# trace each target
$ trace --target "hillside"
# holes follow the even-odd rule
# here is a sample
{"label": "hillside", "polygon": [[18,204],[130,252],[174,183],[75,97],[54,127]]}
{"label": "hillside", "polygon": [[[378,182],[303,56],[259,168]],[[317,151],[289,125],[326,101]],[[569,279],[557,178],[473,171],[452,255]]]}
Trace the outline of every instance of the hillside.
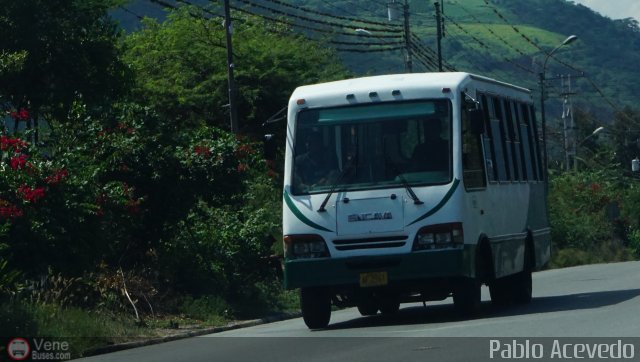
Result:
{"label": "hillside", "polygon": [[[444,62],[451,68],[483,74],[522,85],[539,92],[538,76],[547,52],[563,41],[570,34],[578,35],[579,40],[555,53],[547,65],[547,78],[555,78],[559,75],[585,76],[572,79],[574,105],[583,110],[597,113],[608,118],[613,110],[625,106],[635,106],[634,81],[640,77],[640,31],[637,22],[629,19],[611,20],[583,6],[564,0],[531,0],[527,1],[503,0],[444,0],[445,36],[442,41]],[[356,74],[379,74],[405,71],[404,50],[375,50],[403,47],[401,17],[390,23],[387,18],[386,2],[306,0],[239,0],[231,2],[232,6],[294,26],[310,38],[326,42],[328,46],[351,51],[338,51],[346,65]],[[434,10],[432,2],[409,1],[411,31],[418,55],[414,55],[414,71],[435,71],[434,51],[436,47]],[[133,0],[124,7],[132,12],[118,11],[113,14],[129,30],[135,29],[137,20],[131,13],[154,17],[162,16],[159,5],[146,0]],[[559,115],[560,101],[552,102],[562,91],[559,79],[548,82],[550,113]],[[213,13],[222,13],[218,4],[204,0],[194,0],[190,2],[206,8]],[[371,30],[370,36],[361,37],[354,30],[355,26]],[[384,24],[391,24],[392,30],[383,32]],[[166,1],[177,6],[188,1]],[[358,19],[366,22],[356,22],[346,19]],[[386,37],[392,34],[397,38]]]}

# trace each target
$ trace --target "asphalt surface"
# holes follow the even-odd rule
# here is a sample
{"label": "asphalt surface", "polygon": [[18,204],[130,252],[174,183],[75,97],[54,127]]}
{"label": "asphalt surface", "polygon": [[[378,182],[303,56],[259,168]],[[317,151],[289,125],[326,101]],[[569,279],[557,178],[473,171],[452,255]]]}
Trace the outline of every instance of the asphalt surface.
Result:
{"label": "asphalt surface", "polygon": [[[628,355],[633,347],[633,360],[640,360],[640,262],[623,263],[592,265],[534,273],[534,299],[530,305],[497,308],[491,305],[487,288],[483,288],[482,312],[479,317],[469,320],[461,319],[454,311],[451,299],[435,303],[428,303],[426,308],[420,304],[403,304],[397,315],[362,317],[355,308],[333,312],[330,326],[323,330],[309,331],[300,318],[122,351],[88,358],[83,361],[368,361],[482,361],[509,360],[515,357],[540,357],[536,360],[560,360],[585,356],[586,358],[616,360],[611,352],[624,349]],[[598,351],[609,351],[609,355],[588,354],[590,347],[606,344],[606,348]]]}

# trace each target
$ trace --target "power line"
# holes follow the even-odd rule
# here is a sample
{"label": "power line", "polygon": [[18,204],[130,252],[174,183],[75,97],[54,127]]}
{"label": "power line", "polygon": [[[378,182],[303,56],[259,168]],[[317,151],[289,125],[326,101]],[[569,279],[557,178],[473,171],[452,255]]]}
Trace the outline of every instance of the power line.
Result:
{"label": "power line", "polygon": [[437,62],[433,60],[434,59],[427,56],[419,50],[414,43],[411,43],[411,48],[414,52],[414,55],[419,62],[428,70],[433,70],[437,71],[438,67]]}
{"label": "power line", "polygon": [[[479,44],[488,51],[491,52],[491,49],[482,41],[462,27],[461,25],[451,18],[447,16],[443,16],[451,22],[468,36],[472,38],[475,42]],[[534,71],[519,64],[506,57],[503,57],[504,60],[514,65],[518,68],[526,72],[534,74],[536,73]]]}
{"label": "power line", "polygon": [[494,37],[498,39],[508,47],[525,57],[529,56],[519,49],[515,47],[509,43],[495,32],[490,27],[483,23],[469,10],[457,1],[453,1],[457,5],[466,12],[468,13],[471,18],[479,24],[483,25],[483,27],[489,31]]}
{"label": "power line", "polygon": [[376,21],[364,20],[356,18],[347,17],[336,15],[334,15],[303,7],[292,5],[279,0],[265,0],[267,1],[278,4],[285,7],[292,8],[297,10],[332,18],[349,21],[366,24],[375,25],[380,25],[385,27],[389,29],[398,28],[400,25],[378,22]]}
{"label": "power line", "polygon": [[281,18],[272,17],[264,14],[255,13],[241,7],[231,6],[232,9],[249,15],[256,16],[260,17],[264,19],[294,27],[322,33],[335,34],[350,36],[354,36],[371,38],[375,38],[396,39],[402,38],[402,35],[393,35],[361,34],[357,34],[353,32],[348,32],[332,30],[324,28],[320,28],[304,25],[293,23],[289,21],[286,21]]}
{"label": "power line", "polygon": [[531,39],[527,35],[523,33],[515,26],[508,21],[495,7],[491,6],[488,0],[484,0],[487,6],[492,9],[494,13],[508,25],[518,34],[530,44],[543,53],[548,56],[552,58],[559,63],[575,71],[581,72],[582,71],[569,64],[561,60],[550,54]]}
{"label": "power line", "polygon": [[365,42],[367,43],[359,42],[337,41],[332,40],[325,41],[325,42],[330,44],[345,45],[358,45],[365,46],[386,45],[399,45],[404,44],[404,41],[394,42]]}
{"label": "power line", "polygon": [[[373,14],[373,11],[369,9],[363,7],[359,5],[359,4],[358,0],[354,1],[350,1],[352,4],[352,6],[359,8],[359,9]],[[386,7],[388,5],[385,3],[378,3],[382,6]],[[370,1],[371,3],[371,0]]]}
{"label": "power line", "polygon": [[[419,36],[414,33],[412,33],[413,40],[416,44],[419,47],[425,52],[429,54],[435,59],[437,59],[437,55],[436,51],[426,45],[425,44],[425,43]],[[456,71],[455,67],[449,63],[443,60],[443,66],[449,70],[452,71]]]}
{"label": "power line", "polygon": [[348,14],[352,16],[357,16],[357,15],[344,9],[340,8],[339,8],[333,4],[326,0],[321,0],[323,3],[337,10]]}
{"label": "power line", "polygon": [[[325,21],[314,19],[307,17],[299,15],[293,14],[280,10],[254,3],[248,0],[239,0],[242,2],[252,7],[261,9],[280,15],[287,17],[295,18],[304,21],[314,23],[342,28],[347,28],[355,30],[361,28],[355,25],[347,25],[330,21]],[[375,31],[379,31],[389,33],[400,33],[402,30],[382,30],[378,29]]]}
{"label": "power line", "polygon": [[134,12],[122,5],[117,6],[124,11],[134,16],[139,20],[143,20],[144,18],[144,17]]}
{"label": "power line", "polygon": [[377,52],[390,51],[400,50],[405,49],[404,45],[399,47],[387,48],[367,49],[344,48],[334,48],[338,51],[348,52],[369,53]]}

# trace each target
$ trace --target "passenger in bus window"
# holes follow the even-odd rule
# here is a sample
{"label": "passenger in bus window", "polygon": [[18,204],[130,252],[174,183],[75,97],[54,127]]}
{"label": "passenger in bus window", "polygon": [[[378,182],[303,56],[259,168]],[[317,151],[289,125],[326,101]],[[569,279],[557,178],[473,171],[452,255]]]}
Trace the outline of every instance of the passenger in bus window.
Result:
{"label": "passenger in bus window", "polygon": [[338,169],[335,153],[328,150],[323,147],[322,134],[314,132],[310,134],[307,140],[307,152],[300,155],[295,158],[296,183],[303,188],[315,185],[326,185],[333,181]]}
{"label": "passenger in bus window", "polygon": [[423,122],[424,138],[424,142],[416,145],[412,153],[410,171],[414,172],[429,171],[448,171],[448,161],[449,151],[448,142],[441,137],[442,128],[440,119],[428,119]]}

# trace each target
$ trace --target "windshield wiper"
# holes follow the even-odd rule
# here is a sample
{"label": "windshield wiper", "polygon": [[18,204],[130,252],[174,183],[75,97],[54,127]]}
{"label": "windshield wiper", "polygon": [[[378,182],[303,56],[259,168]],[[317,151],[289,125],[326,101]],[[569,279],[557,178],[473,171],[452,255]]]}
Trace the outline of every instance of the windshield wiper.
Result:
{"label": "windshield wiper", "polygon": [[400,180],[402,184],[405,188],[407,192],[414,202],[414,204],[418,205],[425,204],[418,197],[414,192],[408,182],[400,172],[394,162],[388,161],[393,171],[396,172],[397,176]]}
{"label": "windshield wiper", "polygon": [[332,184],[328,194],[326,196],[322,203],[317,211],[318,212],[326,212],[326,211],[325,207],[329,199],[343,179],[351,170],[355,169],[354,165],[349,165],[344,168],[339,175],[335,182]]}

